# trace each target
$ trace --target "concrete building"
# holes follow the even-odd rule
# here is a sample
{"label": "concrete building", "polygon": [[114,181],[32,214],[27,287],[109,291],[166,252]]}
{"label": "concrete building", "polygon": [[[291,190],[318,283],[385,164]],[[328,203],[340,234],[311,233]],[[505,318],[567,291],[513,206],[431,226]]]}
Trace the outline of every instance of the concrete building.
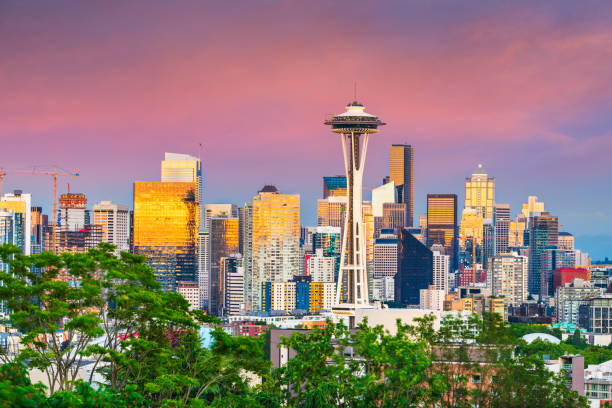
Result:
{"label": "concrete building", "polygon": [[567,232],[559,231],[558,236],[558,247],[562,249],[570,250],[574,250],[574,237],[571,233]]}
{"label": "concrete building", "polygon": [[373,281],[373,300],[377,300],[382,302],[395,301],[395,281],[394,277],[386,276],[385,277],[375,278]]}
{"label": "concrete building", "polygon": [[222,267],[221,272],[223,276],[223,289],[222,293],[224,298],[222,307],[224,316],[232,316],[244,314],[245,310],[244,303],[244,269],[242,265],[242,256],[239,254],[224,258],[223,258],[221,262]]}
{"label": "concrete building", "polygon": [[449,278],[450,256],[443,254],[443,248],[436,249],[437,244],[431,247],[433,258],[432,256],[433,273],[433,285],[436,290],[442,290],[445,294],[448,293],[449,287]]}
{"label": "concrete building", "polygon": [[116,253],[118,254],[122,251],[129,251],[129,210],[128,206],[115,204],[110,201],[102,201],[92,206],[93,222],[94,225],[101,225],[102,229],[102,241],[111,243],[116,246]]}
{"label": "concrete building", "polygon": [[210,267],[210,234],[208,229],[201,228],[198,234],[198,247],[197,251],[198,263],[198,282],[200,297],[200,307],[204,310],[208,310],[209,302]]}
{"label": "concrete building", "polygon": [[579,306],[587,303],[588,298],[596,297],[601,295],[601,290],[593,287],[593,285],[581,279],[574,279],[571,283],[567,283],[557,288],[555,300],[556,301],[557,321],[578,324],[579,310]]}
{"label": "concrete building", "polygon": [[381,236],[375,240],[374,247],[374,279],[385,277],[393,277],[397,274],[398,268],[398,240],[397,235],[393,234],[393,230],[389,229],[383,229],[381,232]]}
{"label": "concrete building", "polygon": [[195,310],[200,309],[200,293],[199,288],[197,282],[188,282],[178,281],[177,284],[177,292],[183,296],[190,304],[190,310]]}
{"label": "concrete building", "polygon": [[318,248],[315,255],[308,258],[307,265],[308,276],[311,277],[313,282],[334,282],[335,265],[336,261],[335,257],[328,257],[323,255],[323,248]]}
{"label": "concrete building", "polygon": [[500,254],[491,257],[491,265],[487,274],[487,287],[491,289],[492,295],[506,298],[509,304],[516,307],[520,306],[528,298],[527,282],[528,284],[528,257],[520,256],[516,254]]}
{"label": "concrete building", "polygon": [[420,304],[419,302],[420,309],[431,309],[440,311],[444,310],[444,303],[446,294],[447,293],[443,290],[436,289],[435,285],[431,285],[426,289],[420,289]]}
{"label": "concrete building", "polygon": [[495,203],[494,208],[494,213],[493,222],[495,227],[494,242],[494,255],[505,253],[508,253],[511,217],[510,212],[510,204]]}
{"label": "concrete building", "polygon": [[68,192],[59,196],[59,205],[60,207],[58,216],[59,218],[59,231],[78,231],[84,228],[85,224],[89,224],[87,209],[87,200],[84,193],[72,193]]}

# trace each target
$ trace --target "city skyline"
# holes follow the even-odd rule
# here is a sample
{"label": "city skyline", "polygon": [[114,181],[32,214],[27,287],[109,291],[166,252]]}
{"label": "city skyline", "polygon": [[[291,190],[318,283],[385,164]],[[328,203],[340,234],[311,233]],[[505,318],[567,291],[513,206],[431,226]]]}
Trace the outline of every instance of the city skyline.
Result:
{"label": "city skyline", "polygon": [[[496,202],[510,203],[513,217],[530,194],[538,196],[566,230],[576,235],[576,244],[597,259],[612,255],[604,250],[612,243],[609,182],[612,166],[605,158],[612,147],[611,121],[606,114],[611,106],[612,80],[603,72],[612,58],[599,50],[612,47],[611,11],[562,3],[536,8],[525,3],[459,9],[452,16],[440,7],[391,7],[391,3],[382,4],[379,13],[356,31],[345,22],[368,13],[368,7],[357,6],[338,17],[336,6],[302,6],[291,24],[282,22],[290,10],[270,5],[250,8],[246,3],[238,19],[259,21],[256,33],[249,24],[233,25],[233,33],[214,22],[214,15],[232,15],[228,6],[209,7],[188,2],[170,12],[159,2],[146,7],[112,4],[104,7],[67,2],[52,10],[4,1],[0,7],[0,46],[9,53],[11,62],[0,66],[0,87],[9,95],[0,102],[0,136],[6,144],[1,167],[14,170],[55,163],[82,176],[70,181],[72,191],[85,193],[90,203],[106,200],[130,206],[133,181],[157,181],[164,151],[200,156],[199,143],[204,145],[201,155],[205,177],[205,203],[227,202],[241,205],[266,184],[273,184],[284,192],[301,194],[302,225],[316,225],[316,208],[322,177],[344,173],[337,160],[341,148],[319,123],[352,97],[355,80],[359,99],[389,123],[370,151],[363,185],[375,188],[388,173],[388,146],[404,142],[415,147],[414,217],[425,212],[427,193],[455,193],[463,203],[463,183],[479,162],[496,181]],[[51,190],[49,179],[11,174],[4,181],[4,193],[21,188],[49,215]],[[362,44],[373,47],[378,62],[362,63],[356,50]],[[355,56],[337,57],[332,50],[347,46]],[[516,32],[497,23],[508,20],[516,23]],[[433,27],[418,23],[423,16]],[[400,18],[408,24],[388,24]],[[598,242],[585,236],[604,236]],[[63,179],[58,191],[67,190]],[[242,50],[232,54],[223,48]]]}

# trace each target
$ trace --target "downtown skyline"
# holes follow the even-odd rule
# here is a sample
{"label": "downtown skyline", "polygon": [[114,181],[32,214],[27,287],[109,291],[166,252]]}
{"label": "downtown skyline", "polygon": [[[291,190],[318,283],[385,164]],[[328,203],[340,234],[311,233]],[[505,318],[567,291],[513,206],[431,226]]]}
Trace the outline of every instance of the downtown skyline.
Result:
{"label": "downtown skyline", "polygon": [[[375,188],[388,173],[388,147],[395,142],[415,146],[415,218],[425,211],[426,193],[456,193],[463,203],[463,181],[480,162],[497,183],[496,201],[511,204],[511,214],[516,214],[529,195],[537,195],[583,248],[596,260],[612,255],[604,249],[612,243],[612,217],[610,212],[612,165],[606,159],[612,146],[612,122],[608,114],[612,104],[612,79],[606,74],[612,55],[601,51],[612,48],[611,13],[589,2],[583,7],[568,2],[534,8],[526,3],[457,9],[451,17],[439,3],[431,8],[385,3],[373,11],[374,3],[339,13],[341,6],[300,6],[300,12],[272,3],[250,8],[245,2],[234,17],[245,21],[228,29],[215,22],[217,16],[230,17],[237,11],[226,5],[209,6],[187,2],[169,12],[161,3],[97,6],[62,1],[63,8],[28,10],[26,3],[6,2],[0,5],[0,46],[11,57],[0,65],[0,87],[6,96],[0,103],[0,139],[4,143],[1,167],[14,170],[54,164],[82,175],[71,182],[71,190],[86,193],[90,204],[104,199],[131,206],[133,181],[157,181],[164,151],[199,155],[198,143],[205,145],[201,154],[205,178],[205,203],[229,202],[240,205],[253,197],[264,184],[274,184],[283,192],[301,194],[302,225],[315,225],[316,199],[321,197],[321,177],[342,174],[340,143],[324,127],[323,120],[353,98],[353,83],[357,81],[357,98],[388,123],[383,133],[372,137],[363,185]],[[50,211],[51,184],[46,178],[9,174],[4,183],[5,193],[18,188],[33,194],[33,204]],[[355,31],[349,21],[362,16],[366,22]],[[604,236],[603,246],[584,236]],[[59,181],[59,192],[66,191],[66,180]],[[431,28],[418,21],[425,16]]]}

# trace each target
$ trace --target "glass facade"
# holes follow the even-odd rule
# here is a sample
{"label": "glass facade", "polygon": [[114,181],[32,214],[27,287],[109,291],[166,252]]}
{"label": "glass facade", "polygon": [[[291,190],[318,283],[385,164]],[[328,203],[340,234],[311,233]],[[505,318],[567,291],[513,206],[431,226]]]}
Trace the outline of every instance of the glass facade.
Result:
{"label": "glass facade", "polygon": [[410,145],[393,145],[390,147],[389,176],[389,180],[394,182],[396,186],[398,202],[406,204],[405,211],[405,216],[406,226],[413,227],[413,194],[414,174],[413,170],[414,154],[414,148]]}
{"label": "glass facade", "polygon": [[465,179],[465,204],[464,208],[469,209],[475,209],[484,219],[493,219],[494,206],[495,200],[495,178],[491,177],[483,170],[480,164],[478,170],[471,177]]}
{"label": "glass facade", "polygon": [[198,267],[196,252],[200,215],[200,207],[196,197],[196,183],[184,182],[134,182],[134,208],[132,229],[134,253],[146,256],[147,262],[154,270],[157,278],[165,290],[176,291],[177,281],[196,281]]}
{"label": "glass facade", "polygon": [[546,282],[549,280],[544,276],[547,272],[544,262],[546,258],[544,255],[547,248],[556,247],[558,243],[558,218],[547,212],[543,212],[538,215],[530,216],[529,249],[530,247],[529,260],[529,292],[534,295],[548,296],[548,286],[542,285],[542,281]]}
{"label": "glass facade", "polygon": [[426,289],[433,284],[433,254],[431,250],[426,247],[417,239],[405,229],[403,229],[398,244],[398,271],[395,277],[395,300],[407,305],[418,305],[420,302],[420,289]]}
{"label": "glass facade", "polygon": [[210,221],[210,264],[209,287],[209,303],[208,312],[214,315],[222,315],[223,291],[224,287],[223,282],[222,259],[238,253],[239,249],[239,222],[238,218],[212,218]]}
{"label": "glass facade", "polygon": [[427,194],[427,247],[430,248],[435,244],[443,245],[445,254],[450,256],[451,271],[457,270],[457,196],[454,194]]}
{"label": "glass facade", "polygon": [[300,209],[300,196],[296,194],[282,194],[278,191],[262,191],[253,199],[252,208],[252,261],[251,286],[253,290],[251,294],[254,310],[262,310],[261,290],[263,281],[276,281],[285,282],[291,280],[299,271]]}

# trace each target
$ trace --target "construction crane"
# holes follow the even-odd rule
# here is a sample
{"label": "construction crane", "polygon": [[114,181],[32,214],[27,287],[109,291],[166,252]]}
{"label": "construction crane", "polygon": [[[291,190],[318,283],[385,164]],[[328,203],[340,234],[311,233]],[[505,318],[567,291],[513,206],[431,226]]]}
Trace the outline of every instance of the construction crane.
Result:
{"label": "construction crane", "polygon": [[57,247],[56,245],[57,237],[56,225],[57,209],[57,177],[72,177],[76,179],[79,175],[79,173],[73,173],[63,172],[55,166],[54,166],[52,171],[28,170],[8,170],[0,168],[0,197],[2,196],[4,180],[7,174],[31,174],[52,176],[53,182],[53,203],[52,226],[52,249],[55,254]]}

